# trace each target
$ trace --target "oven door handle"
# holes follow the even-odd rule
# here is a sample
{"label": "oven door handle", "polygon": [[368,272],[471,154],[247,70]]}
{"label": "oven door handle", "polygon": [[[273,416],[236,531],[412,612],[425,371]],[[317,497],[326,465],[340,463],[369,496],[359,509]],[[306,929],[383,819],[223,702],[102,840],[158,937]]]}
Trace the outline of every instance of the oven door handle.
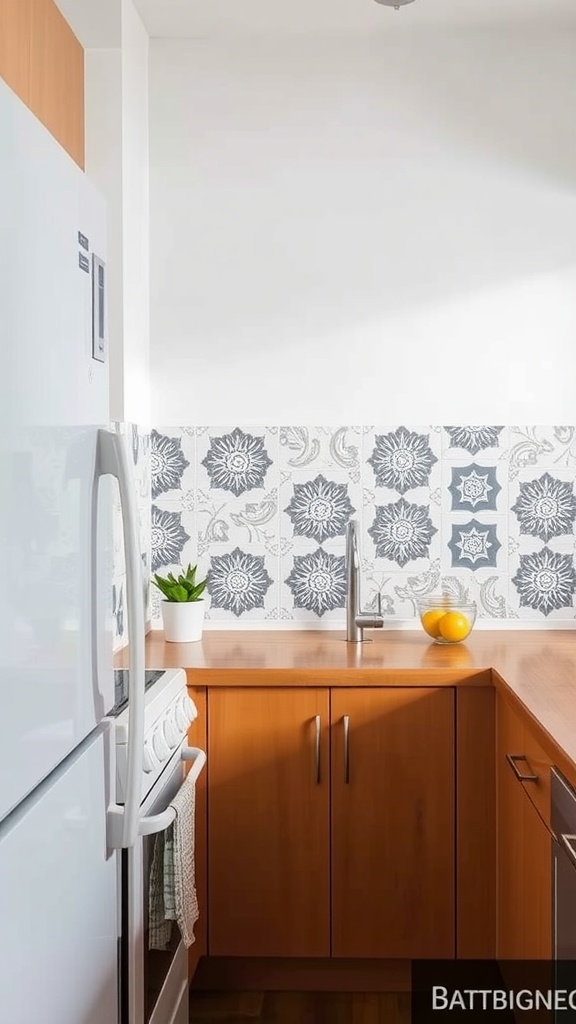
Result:
{"label": "oven door handle", "polygon": [[[164,811],[154,815],[142,816],[139,821],[139,835],[143,836],[156,834],[165,830],[175,821],[176,813],[172,805],[168,805]],[[192,765],[184,783],[197,780],[207,760],[205,751],[196,747],[183,747],[181,751],[181,760],[186,761],[191,761]]]}

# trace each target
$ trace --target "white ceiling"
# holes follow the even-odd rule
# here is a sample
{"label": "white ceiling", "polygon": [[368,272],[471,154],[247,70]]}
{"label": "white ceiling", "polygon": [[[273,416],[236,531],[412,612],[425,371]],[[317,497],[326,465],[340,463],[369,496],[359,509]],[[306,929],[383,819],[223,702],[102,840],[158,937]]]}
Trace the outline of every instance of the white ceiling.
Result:
{"label": "white ceiling", "polygon": [[120,0],[56,0],[57,5],[81,43],[84,47],[97,48],[119,47],[121,43],[121,7]]}
{"label": "white ceiling", "polygon": [[369,0],[134,0],[150,35],[164,37],[208,37],[258,33],[316,33],[410,29],[433,26],[508,26],[550,28],[576,27],[576,0],[418,0],[397,11]]}

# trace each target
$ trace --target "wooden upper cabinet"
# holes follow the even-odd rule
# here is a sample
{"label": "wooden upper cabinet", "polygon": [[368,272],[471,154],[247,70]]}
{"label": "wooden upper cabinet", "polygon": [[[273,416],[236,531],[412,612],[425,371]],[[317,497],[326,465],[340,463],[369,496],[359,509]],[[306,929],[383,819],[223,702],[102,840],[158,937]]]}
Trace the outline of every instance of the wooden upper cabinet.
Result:
{"label": "wooden upper cabinet", "polygon": [[[497,954],[500,959],[550,959],[552,944],[551,924],[552,914],[551,891],[551,835],[534,801],[534,792],[539,784],[537,780],[522,782],[518,776],[539,776],[539,756],[533,745],[531,734],[517,713],[500,695],[497,700]],[[544,786],[539,803],[546,810],[544,797],[549,788]],[[507,759],[507,755],[515,757],[516,773]]]}
{"label": "wooden upper cabinet", "polygon": [[80,167],[84,169],[84,50],[53,0],[0,0],[0,75],[52,134]]}
{"label": "wooden upper cabinet", "polygon": [[84,50],[53,0],[32,0],[30,48],[30,108],[73,158],[80,167],[84,168]]}
{"label": "wooden upper cabinet", "polygon": [[454,911],[455,780],[454,775],[454,691],[449,688],[332,689],[332,954],[341,957],[393,957],[404,958],[453,957],[455,948]]}
{"label": "wooden upper cabinet", "polygon": [[213,688],[208,694],[209,800],[208,823],[209,951],[211,956],[329,956],[330,948],[329,822],[329,691],[324,688],[272,688]]}
{"label": "wooden upper cabinet", "polygon": [[23,102],[29,105],[30,87],[30,56],[31,12],[32,0],[0,0],[0,75]]}

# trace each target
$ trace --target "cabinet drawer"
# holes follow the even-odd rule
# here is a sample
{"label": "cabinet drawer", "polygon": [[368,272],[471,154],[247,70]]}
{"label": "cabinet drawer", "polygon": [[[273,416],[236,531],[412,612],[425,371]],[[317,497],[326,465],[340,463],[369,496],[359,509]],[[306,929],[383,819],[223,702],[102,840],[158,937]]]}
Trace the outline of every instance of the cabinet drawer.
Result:
{"label": "cabinet drawer", "polygon": [[527,760],[523,762],[525,771],[536,776],[536,780],[522,783],[529,798],[539,812],[546,825],[550,828],[551,816],[551,781],[550,772],[552,765],[552,761],[542,748],[529,726],[525,726],[523,750]]}
{"label": "cabinet drawer", "polygon": [[551,758],[544,752],[533,731],[523,718],[507,701],[500,697],[498,704],[498,732],[501,739],[501,754],[508,761],[508,768],[515,776],[524,789],[529,799],[546,824],[550,829],[550,771],[552,764]]}

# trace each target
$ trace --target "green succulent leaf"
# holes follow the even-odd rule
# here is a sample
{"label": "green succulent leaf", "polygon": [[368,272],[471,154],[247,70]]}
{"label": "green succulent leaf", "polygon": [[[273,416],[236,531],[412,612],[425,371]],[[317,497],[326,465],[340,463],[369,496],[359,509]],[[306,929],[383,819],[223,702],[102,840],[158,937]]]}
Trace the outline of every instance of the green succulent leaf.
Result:
{"label": "green succulent leaf", "polygon": [[164,578],[155,573],[152,582],[169,602],[192,602],[200,600],[207,584],[207,578],[196,583],[197,566],[189,564],[185,571],[180,571],[178,577],[171,571]]}

